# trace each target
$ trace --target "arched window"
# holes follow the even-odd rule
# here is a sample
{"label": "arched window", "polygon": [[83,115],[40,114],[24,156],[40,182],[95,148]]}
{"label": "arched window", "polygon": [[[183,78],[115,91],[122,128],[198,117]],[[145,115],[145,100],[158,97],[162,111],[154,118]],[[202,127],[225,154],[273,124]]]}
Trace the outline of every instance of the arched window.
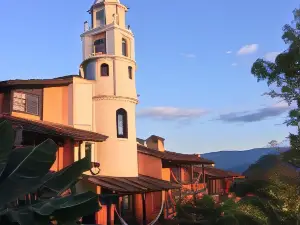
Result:
{"label": "arched window", "polygon": [[102,64],[101,65],[101,76],[109,76],[109,68],[108,64],[104,64],[106,63]]}
{"label": "arched window", "polygon": [[126,39],[123,38],[122,41],[122,54],[123,56],[127,56],[127,43]]}
{"label": "arched window", "polygon": [[130,65],[128,68],[128,73],[129,79],[132,79],[133,78],[132,73],[132,67]]}
{"label": "arched window", "polygon": [[120,138],[128,138],[128,129],[127,112],[123,109],[121,108],[116,111],[116,115],[117,133],[117,137]]}

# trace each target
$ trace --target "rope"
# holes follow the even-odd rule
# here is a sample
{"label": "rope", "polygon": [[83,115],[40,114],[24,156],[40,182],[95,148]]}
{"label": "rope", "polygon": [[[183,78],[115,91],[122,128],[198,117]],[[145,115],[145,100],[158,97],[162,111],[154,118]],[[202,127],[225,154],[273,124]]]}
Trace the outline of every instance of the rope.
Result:
{"label": "rope", "polygon": [[[175,182],[181,185],[184,185],[182,183],[178,181],[174,174],[172,170],[170,170],[172,178],[173,178]],[[193,184],[198,184],[201,176],[200,172],[196,180]]]}
{"label": "rope", "polygon": [[124,219],[120,216],[115,206],[115,211],[117,215],[118,216],[120,221],[122,225],[128,225]]}
{"label": "rope", "polygon": [[165,203],[163,200],[162,203],[160,211],[156,218],[150,223],[147,225],[153,225],[157,222],[163,211],[165,204]]}
{"label": "rope", "polygon": [[[165,203],[163,200],[162,203],[160,211],[156,218],[151,222],[147,225],[153,225],[157,222],[161,215],[163,211],[165,204]],[[124,225],[128,225],[124,219],[120,216],[116,208],[115,207],[115,211],[120,220],[121,224]]]}

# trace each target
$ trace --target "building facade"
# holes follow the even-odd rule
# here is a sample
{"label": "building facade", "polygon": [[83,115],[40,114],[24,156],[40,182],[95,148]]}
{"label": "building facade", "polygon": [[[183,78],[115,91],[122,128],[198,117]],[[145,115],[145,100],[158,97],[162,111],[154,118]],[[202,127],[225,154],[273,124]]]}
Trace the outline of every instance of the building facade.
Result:
{"label": "building facade", "polygon": [[224,179],[231,179],[240,175],[218,171],[212,167],[213,161],[203,159],[199,154],[183,154],[167,151],[164,146],[164,139],[154,135],[145,140],[138,139],[136,135],[136,107],[138,100],[136,89],[136,81],[135,43],[133,33],[126,24],[126,13],[129,9],[118,0],[96,0],[90,8],[91,22],[84,22],[84,31],[81,35],[82,45],[82,62],[79,67],[79,75],[72,75],[51,79],[31,80],[12,80],[0,82],[0,121],[9,119],[20,134],[19,145],[37,145],[47,138],[52,138],[59,146],[58,157],[51,170],[57,171],[84,157],[87,150],[91,152],[91,159],[94,164],[94,168],[83,176],[82,180],[77,186],[78,191],[91,190],[99,194],[99,199],[102,205],[102,209],[94,214],[82,218],[83,224],[119,224],[123,217],[129,224],[146,224],[158,222],[158,218],[172,219],[175,214],[175,207],[174,196],[179,193],[175,191],[183,187],[192,190],[208,188],[208,193],[217,194],[222,192],[228,186]]}

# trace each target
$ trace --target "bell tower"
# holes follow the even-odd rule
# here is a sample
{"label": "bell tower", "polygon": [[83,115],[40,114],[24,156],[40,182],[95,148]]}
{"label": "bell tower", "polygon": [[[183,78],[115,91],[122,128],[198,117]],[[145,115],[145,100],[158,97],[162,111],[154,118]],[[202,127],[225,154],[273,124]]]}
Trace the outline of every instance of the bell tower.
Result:
{"label": "bell tower", "polygon": [[136,140],[136,124],[135,119],[136,105],[138,102],[135,84],[135,73],[136,67],[134,45],[134,36],[128,25],[126,26],[126,18],[127,7],[118,0],[96,0],[89,11],[91,18],[91,23],[84,22],[84,32],[81,36],[82,41],[83,61],[80,66],[80,75],[84,78],[93,82],[93,131],[106,135],[109,137],[105,142],[95,144],[96,161],[100,163],[101,170],[100,175],[121,177],[133,177],[138,176],[137,147]]}

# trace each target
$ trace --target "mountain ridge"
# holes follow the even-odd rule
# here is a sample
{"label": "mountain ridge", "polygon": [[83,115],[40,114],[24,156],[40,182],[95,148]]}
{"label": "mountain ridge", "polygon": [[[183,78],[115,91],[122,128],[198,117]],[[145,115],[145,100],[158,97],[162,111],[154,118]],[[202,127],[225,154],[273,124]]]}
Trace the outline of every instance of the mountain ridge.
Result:
{"label": "mountain ridge", "polygon": [[213,152],[201,154],[201,157],[214,161],[217,168],[239,173],[243,173],[250,165],[254,163],[262,157],[262,156],[270,154],[278,154],[281,152],[286,151],[290,148],[286,147],[267,147],[263,148],[256,148],[245,150],[224,150],[216,152]]}

